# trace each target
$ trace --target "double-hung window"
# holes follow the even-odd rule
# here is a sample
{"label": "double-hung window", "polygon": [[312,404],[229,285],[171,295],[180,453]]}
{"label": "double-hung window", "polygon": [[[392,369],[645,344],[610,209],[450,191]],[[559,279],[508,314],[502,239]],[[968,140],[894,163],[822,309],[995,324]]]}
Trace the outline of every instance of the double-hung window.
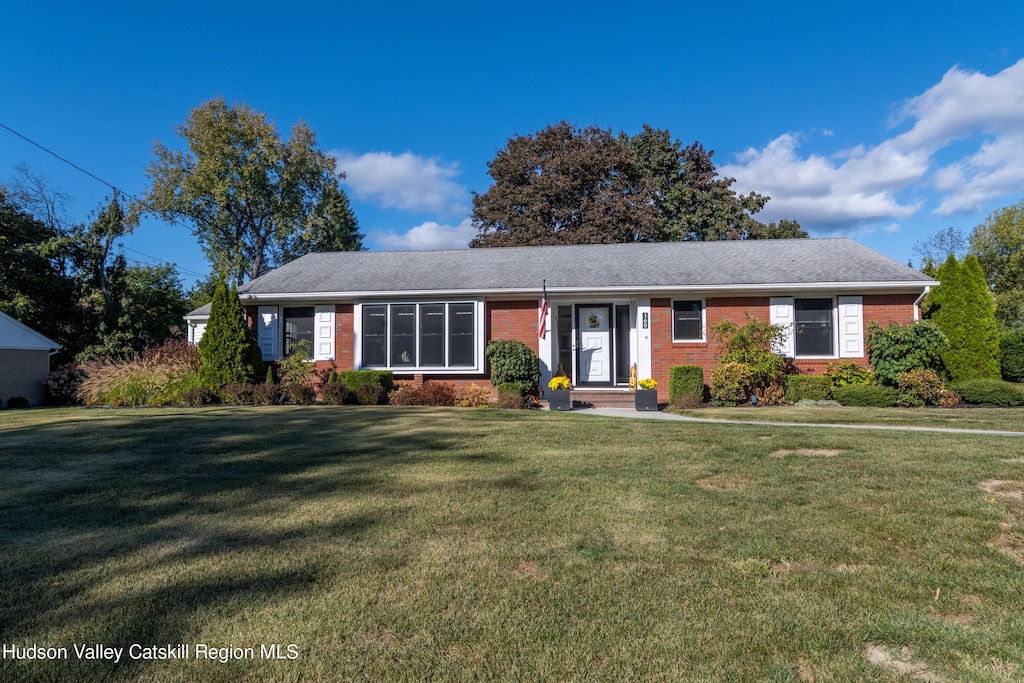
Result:
{"label": "double-hung window", "polygon": [[699,300],[678,300],[672,302],[673,341],[704,341],[704,312],[703,302]]}
{"label": "double-hung window", "polygon": [[306,352],[312,355],[314,339],[314,307],[284,307],[284,355],[288,356],[295,352],[300,342],[306,342]]}
{"label": "double-hung window", "polygon": [[472,370],[478,367],[479,344],[477,303],[473,302],[432,302],[416,303],[362,304],[361,309],[360,345],[362,366],[400,370],[431,369]]}
{"label": "double-hung window", "polygon": [[795,356],[800,357],[816,356],[829,357],[834,356],[834,340],[835,336],[833,322],[834,302],[832,298],[815,298],[813,299],[795,299],[794,308]]}

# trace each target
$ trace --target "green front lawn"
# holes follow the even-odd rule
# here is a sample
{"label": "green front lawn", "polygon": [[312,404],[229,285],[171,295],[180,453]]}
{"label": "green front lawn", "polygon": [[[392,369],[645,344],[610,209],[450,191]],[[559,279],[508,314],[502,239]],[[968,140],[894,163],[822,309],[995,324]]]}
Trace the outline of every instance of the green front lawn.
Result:
{"label": "green front lawn", "polygon": [[[897,664],[926,667],[946,681],[1020,681],[1024,676],[1024,505],[1024,438],[726,425],[498,410],[330,407],[111,410],[62,409],[0,412],[0,645],[66,647],[70,659],[47,662],[0,660],[0,680],[295,681],[383,680],[664,681],[898,681]],[[78,661],[72,646],[83,643],[121,647],[190,644],[186,660]],[[223,662],[195,658],[195,644],[253,649],[255,658]],[[295,644],[296,659],[261,659],[260,646]]]}
{"label": "green front lawn", "polygon": [[1024,408],[996,408],[974,407],[939,408],[871,408],[838,406],[802,407],[785,405],[781,406],[747,406],[731,408],[712,408],[672,411],[681,415],[704,418],[742,421],[886,425],[913,426],[1024,432]]}

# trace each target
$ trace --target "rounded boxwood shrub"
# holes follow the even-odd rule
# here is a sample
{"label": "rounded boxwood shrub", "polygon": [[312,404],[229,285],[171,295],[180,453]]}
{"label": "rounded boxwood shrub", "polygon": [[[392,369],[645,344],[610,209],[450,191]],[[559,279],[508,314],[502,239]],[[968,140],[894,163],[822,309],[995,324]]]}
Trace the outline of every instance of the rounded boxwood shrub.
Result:
{"label": "rounded boxwood shrub", "polygon": [[30,404],[28,400],[24,397],[16,396],[12,397],[8,400],[7,407],[10,409],[21,409],[28,408]]}
{"label": "rounded boxwood shrub", "polygon": [[833,389],[833,398],[844,406],[869,407],[891,407],[896,405],[899,397],[897,390],[890,387],[875,385],[848,385],[850,386],[837,387]]}
{"label": "rounded boxwood shrub", "polygon": [[491,340],[486,347],[485,356],[490,363],[492,385],[497,386],[508,383],[520,383],[528,385],[531,392],[537,384],[540,376],[539,359],[532,349],[523,342],[516,340]]}
{"label": "rounded boxwood shrub", "polygon": [[1024,405],[1024,391],[1010,383],[993,379],[975,379],[957,383],[952,388],[962,399],[964,403],[980,405],[1007,407]]}
{"label": "rounded boxwood shrub", "polygon": [[785,386],[785,398],[787,402],[793,403],[805,399],[820,401],[832,399],[832,379],[824,375],[791,375],[786,377]]}

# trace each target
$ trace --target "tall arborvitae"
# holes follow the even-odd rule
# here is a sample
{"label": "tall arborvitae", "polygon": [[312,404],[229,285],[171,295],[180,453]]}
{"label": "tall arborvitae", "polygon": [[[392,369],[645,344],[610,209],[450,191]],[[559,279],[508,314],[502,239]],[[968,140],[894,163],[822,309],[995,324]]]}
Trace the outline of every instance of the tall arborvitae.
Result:
{"label": "tall arborvitae", "polygon": [[970,253],[961,265],[952,254],[938,269],[937,278],[941,283],[931,295],[932,308],[931,316],[949,340],[949,346],[942,357],[951,381],[981,378],[1000,378],[1000,358],[998,328],[995,317],[995,305],[977,258]]}
{"label": "tall arborvitae", "polygon": [[201,375],[206,386],[216,391],[231,383],[244,383],[253,381],[258,370],[263,369],[259,346],[245,325],[245,313],[234,285],[228,288],[221,277],[216,287],[211,305],[210,317],[204,334],[198,345],[201,357]]}

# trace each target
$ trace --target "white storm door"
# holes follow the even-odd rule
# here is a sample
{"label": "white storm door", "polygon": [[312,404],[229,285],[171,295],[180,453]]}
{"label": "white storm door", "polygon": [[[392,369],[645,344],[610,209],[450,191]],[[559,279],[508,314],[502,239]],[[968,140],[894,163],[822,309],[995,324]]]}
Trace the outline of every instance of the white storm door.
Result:
{"label": "white storm door", "polygon": [[579,342],[577,371],[579,384],[594,383],[611,383],[612,363],[610,324],[611,305],[582,305],[577,308],[577,327],[579,331]]}

